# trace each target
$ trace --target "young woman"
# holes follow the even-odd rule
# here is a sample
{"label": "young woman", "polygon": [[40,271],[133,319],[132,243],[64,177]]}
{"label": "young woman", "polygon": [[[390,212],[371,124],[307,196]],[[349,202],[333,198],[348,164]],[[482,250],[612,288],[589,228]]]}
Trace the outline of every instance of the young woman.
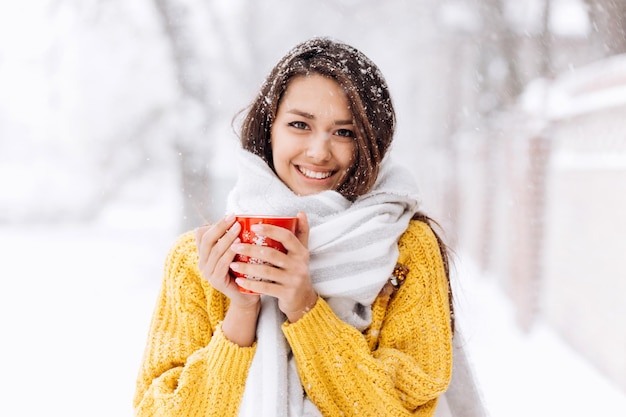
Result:
{"label": "young woman", "polygon": [[[395,129],[395,115],[386,82],[376,66],[363,54],[349,45],[324,38],[315,38],[294,47],[272,70],[243,120],[238,181],[228,197],[227,210],[231,213],[298,215],[297,233],[265,224],[255,231],[282,243],[287,253],[238,241],[240,227],[233,215],[180,237],[167,257],[164,280],[153,317],[134,402],[136,416],[433,416],[438,398],[449,385],[452,366],[452,320],[446,249],[430,226],[430,220],[419,211],[412,175],[386,157]],[[258,258],[269,264],[247,264],[234,261],[236,254]],[[234,279],[232,270],[263,280]],[[239,286],[258,294],[240,293]]]}

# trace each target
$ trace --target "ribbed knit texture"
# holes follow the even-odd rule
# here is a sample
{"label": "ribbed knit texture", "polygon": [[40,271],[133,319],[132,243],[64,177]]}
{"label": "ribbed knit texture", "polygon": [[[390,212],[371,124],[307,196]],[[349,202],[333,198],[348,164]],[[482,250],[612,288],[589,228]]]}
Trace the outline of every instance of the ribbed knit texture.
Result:
{"label": "ribbed knit texture", "polygon": [[[323,298],[301,319],[295,323],[283,325],[283,331],[291,347],[304,388],[311,399],[324,416],[433,416],[438,396],[447,388],[451,375],[452,361],[450,314],[448,306],[448,286],[436,240],[430,228],[423,223],[413,221],[399,242],[400,256],[398,260],[409,268],[408,278],[395,294],[380,294],[372,306],[372,325],[363,333],[337,318]],[[220,324],[228,307],[228,300],[212,288],[201,276],[197,266],[197,250],[193,233],[187,233],[179,239],[166,259],[165,276],[152,321],[143,363],[139,373],[134,404],[137,416],[217,416],[222,417],[235,416],[243,394],[247,372],[257,347],[242,348],[228,341],[221,332]]]}

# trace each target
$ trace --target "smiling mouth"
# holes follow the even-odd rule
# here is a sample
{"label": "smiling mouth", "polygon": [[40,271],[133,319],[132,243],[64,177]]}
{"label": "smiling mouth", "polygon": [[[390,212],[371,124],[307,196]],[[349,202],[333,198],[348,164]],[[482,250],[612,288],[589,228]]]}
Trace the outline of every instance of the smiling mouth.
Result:
{"label": "smiling mouth", "polygon": [[297,166],[298,171],[306,177],[312,179],[317,179],[319,180],[328,178],[333,175],[334,171],[326,171],[322,172],[309,170],[300,166]]}

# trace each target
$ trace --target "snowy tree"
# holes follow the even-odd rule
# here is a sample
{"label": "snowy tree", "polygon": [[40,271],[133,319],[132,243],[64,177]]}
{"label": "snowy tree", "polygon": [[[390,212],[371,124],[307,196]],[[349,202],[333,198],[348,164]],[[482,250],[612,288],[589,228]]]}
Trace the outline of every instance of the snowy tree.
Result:
{"label": "snowy tree", "polygon": [[190,21],[195,12],[184,2],[164,0],[153,0],[161,20],[171,53],[179,93],[179,97],[168,111],[175,121],[175,128],[171,130],[173,147],[178,155],[181,192],[183,199],[184,228],[191,228],[201,223],[200,219],[208,217],[208,194],[210,190],[206,189],[208,178],[209,140],[204,135],[206,128],[213,120],[215,113],[210,107],[210,87],[206,71],[203,67],[196,39],[193,33],[194,26]]}
{"label": "snowy tree", "polygon": [[593,26],[592,39],[604,56],[608,56],[622,53],[626,53],[626,3],[622,0],[585,0],[587,4],[589,16]]}
{"label": "snowy tree", "polygon": [[[189,229],[214,219],[217,214],[211,205],[211,177],[210,167],[219,138],[215,138],[216,126],[225,121],[216,98],[219,83],[226,83],[236,88],[235,79],[249,79],[242,72],[247,67],[236,58],[247,51],[246,42],[237,42],[238,38],[246,37],[246,31],[237,32],[229,31],[228,19],[223,16],[227,11],[220,10],[218,2],[204,2],[161,0],[153,0],[166,36],[175,70],[176,84],[178,88],[178,98],[169,110],[177,128],[171,130],[173,148],[177,155],[183,204],[183,229]],[[233,73],[232,78],[224,79],[224,74]]]}

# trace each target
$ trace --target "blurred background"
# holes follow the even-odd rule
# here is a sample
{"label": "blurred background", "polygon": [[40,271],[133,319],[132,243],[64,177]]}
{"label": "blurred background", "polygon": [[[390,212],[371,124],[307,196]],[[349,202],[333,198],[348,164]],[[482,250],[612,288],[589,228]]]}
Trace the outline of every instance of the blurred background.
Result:
{"label": "blurred background", "polygon": [[0,3],[0,351],[4,360],[0,392],[0,415],[131,416],[134,384],[167,250],[179,233],[223,216],[225,196],[234,181],[233,151],[238,141],[233,117],[248,105],[271,67],[291,46],[312,36],[331,36],[356,46],[376,62],[388,80],[399,118],[393,156],[412,170],[420,186],[424,210],[439,221],[454,252],[454,280],[457,316],[489,416],[626,415],[626,268],[626,4],[624,0],[323,0],[319,1],[241,0],[29,0]]}

